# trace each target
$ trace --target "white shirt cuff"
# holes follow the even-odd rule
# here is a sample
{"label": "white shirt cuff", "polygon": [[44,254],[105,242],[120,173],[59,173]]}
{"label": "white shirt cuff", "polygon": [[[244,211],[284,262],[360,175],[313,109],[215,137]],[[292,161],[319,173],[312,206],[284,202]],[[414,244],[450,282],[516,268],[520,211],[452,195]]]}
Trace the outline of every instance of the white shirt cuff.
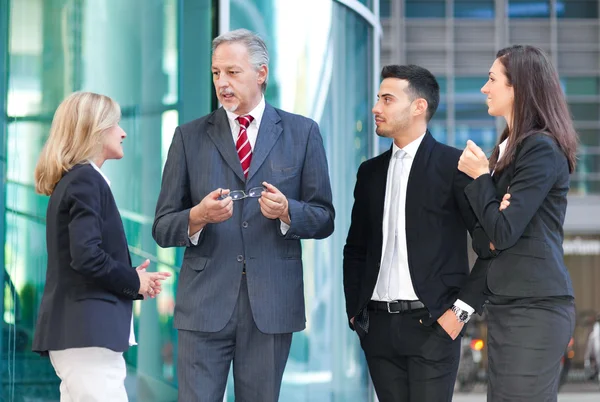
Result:
{"label": "white shirt cuff", "polygon": [[[201,233],[203,229],[200,229],[200,230],[191,236],[189,236],[189,239],[192,244],[196,246],[198,244],[200,233]],[[188,224],[188,234],[190,228]]]}
{"label": "white shirt cuff", "polygon": [[469,315],[469,316],[473,314],[475,311],[472,307],[467,304],[459,299],[457,299],[454,304],[454,305],[462,310],[466,311]]}
{"label": "white shirt cuff", "polygon": [[283,235],[286,235],[289,229],[290,229],[290,225],[289,225],[282,221],[280,221],[280,229]]}

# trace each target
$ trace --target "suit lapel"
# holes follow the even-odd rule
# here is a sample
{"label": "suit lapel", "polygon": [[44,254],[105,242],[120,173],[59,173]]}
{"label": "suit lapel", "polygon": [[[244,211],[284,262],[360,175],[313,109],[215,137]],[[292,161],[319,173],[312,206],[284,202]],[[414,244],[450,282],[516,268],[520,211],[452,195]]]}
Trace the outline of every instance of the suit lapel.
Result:
{"label": "suit lapel", "polygon": [[411,167],[407,187],[405,209],[405,220],[406,224],[407,238],[412,231],[408,230],[418,227],[418,218],[420,209],[420,205],[423,201],[425,195],[421,193],[427,189],[428,178],[427,171],[427,166],[433,149],[437,141],[433,137],[428,130],[427,131],[418,149]]}
{"label": "suit lapel", "polygon": [[214,143],[219,152],[230,167],[242,181],[246,180],[244,176],[239,158],[237,154],[231,133],[231,128],[227,119],[227,115],[223,108],[219,108],[216,112],[212,114],[208,120],[208,135]]}
{"label": "suit lapel", "polygon": [[[391,149],[380,156],[378,162],[375,166],[375,170],[370,178],[371,182],[371,190],[370,197],[372,201],[374,217],[374,225],[379,229],[374,232],[378,234],[379,238],[377,239],[376,244],[383,245],[383,232],[382,234],[385,197],[388,171],[391,155]],[[381,252],[381,246],[377,249]]]}
{"label": "suit lapel", "polygon": [[283,129],[279,123],[281,119],[279,115],[273,107],[268,104],[265,104],[265,110],[261,121],[257,138],[253,151],[251,164],[248,175],[248,180],[250,180],[263,164],[277,140],[282,133]]}

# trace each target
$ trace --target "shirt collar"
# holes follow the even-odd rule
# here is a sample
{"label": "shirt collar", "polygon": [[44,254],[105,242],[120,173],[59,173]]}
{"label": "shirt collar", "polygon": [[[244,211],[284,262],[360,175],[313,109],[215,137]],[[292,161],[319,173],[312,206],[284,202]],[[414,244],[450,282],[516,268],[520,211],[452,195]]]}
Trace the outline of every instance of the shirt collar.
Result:
{"label": "shirt collar", "polygon": [[109,186],[111,185],[110,181],[100,169],[92,160],[89,160],[90,165],[100,174]]}
{"label": "shirt collar", "polygon": [[[260,127],[260,123],[262,119],[265,109],[265,99],[262,95],[261,100],[257,106],[251,111],[247,115],[253,116],[254,120],[250,124],[256,124],[256,127]],[[227,110],[225,110],[230,123],[240,124],[236,120],[240,115],[234,113]]]}
{"label": "shirt collar", "polygon": [[505,151],[506,147],[508,144],[508,138],[506,138],[503,142],[499,144],[499,152],[498,161],[502,157]]}
{"label": "shirt collar", "polygon": [[[418,150],[419,147],[426,133],[423,133],[421,136],[414,140],[403,148],[402,149],[407,155],[414,159]],[[393,147],[392,154],[393,156],[400,148],[394,143],[393,143]]]}

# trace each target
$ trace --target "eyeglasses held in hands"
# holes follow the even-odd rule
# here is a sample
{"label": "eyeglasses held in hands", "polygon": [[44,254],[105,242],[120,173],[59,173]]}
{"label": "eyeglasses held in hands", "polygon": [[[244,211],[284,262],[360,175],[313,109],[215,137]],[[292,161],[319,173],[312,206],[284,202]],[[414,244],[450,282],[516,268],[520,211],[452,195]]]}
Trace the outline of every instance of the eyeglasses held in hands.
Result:
{"label": "eyeglasses held in hands", "polygon": [[219,199],[220,200],[230,197],[235,201],[240,200],[247,198],[260,198],[263,191],[268,191],[263,185],[259,187],[251,188],[247,193],[243,190],[238,190],[230,191],[229,194],[220,194]]}

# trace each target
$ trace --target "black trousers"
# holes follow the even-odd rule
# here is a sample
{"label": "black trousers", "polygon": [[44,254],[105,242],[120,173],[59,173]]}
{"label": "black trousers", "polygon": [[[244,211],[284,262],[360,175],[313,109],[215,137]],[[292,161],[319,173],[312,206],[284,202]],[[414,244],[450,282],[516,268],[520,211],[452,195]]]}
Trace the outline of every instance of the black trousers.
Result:
{"label": "black trousers", "polygon": [[436,323],[430,327],[421,324],[420,320],[429,315],[426,309],[399,314],[391,314],[385,311],[369,311],[369,331],[361,340],[361,345],[364,350],[369,370],[378,398],[380,402],[451,402],[460,356],[460,335],[455,341]]}
{"label": "black trousers", "polygon": [[575,307],[573,299],[569,297],[558,297],[542,299],[536,298],[522,298],[518,299],[495,296],[490,296],[486,308],[488,327],[488,402],[557,402],[560,362],[573,332],[575,323]]}

